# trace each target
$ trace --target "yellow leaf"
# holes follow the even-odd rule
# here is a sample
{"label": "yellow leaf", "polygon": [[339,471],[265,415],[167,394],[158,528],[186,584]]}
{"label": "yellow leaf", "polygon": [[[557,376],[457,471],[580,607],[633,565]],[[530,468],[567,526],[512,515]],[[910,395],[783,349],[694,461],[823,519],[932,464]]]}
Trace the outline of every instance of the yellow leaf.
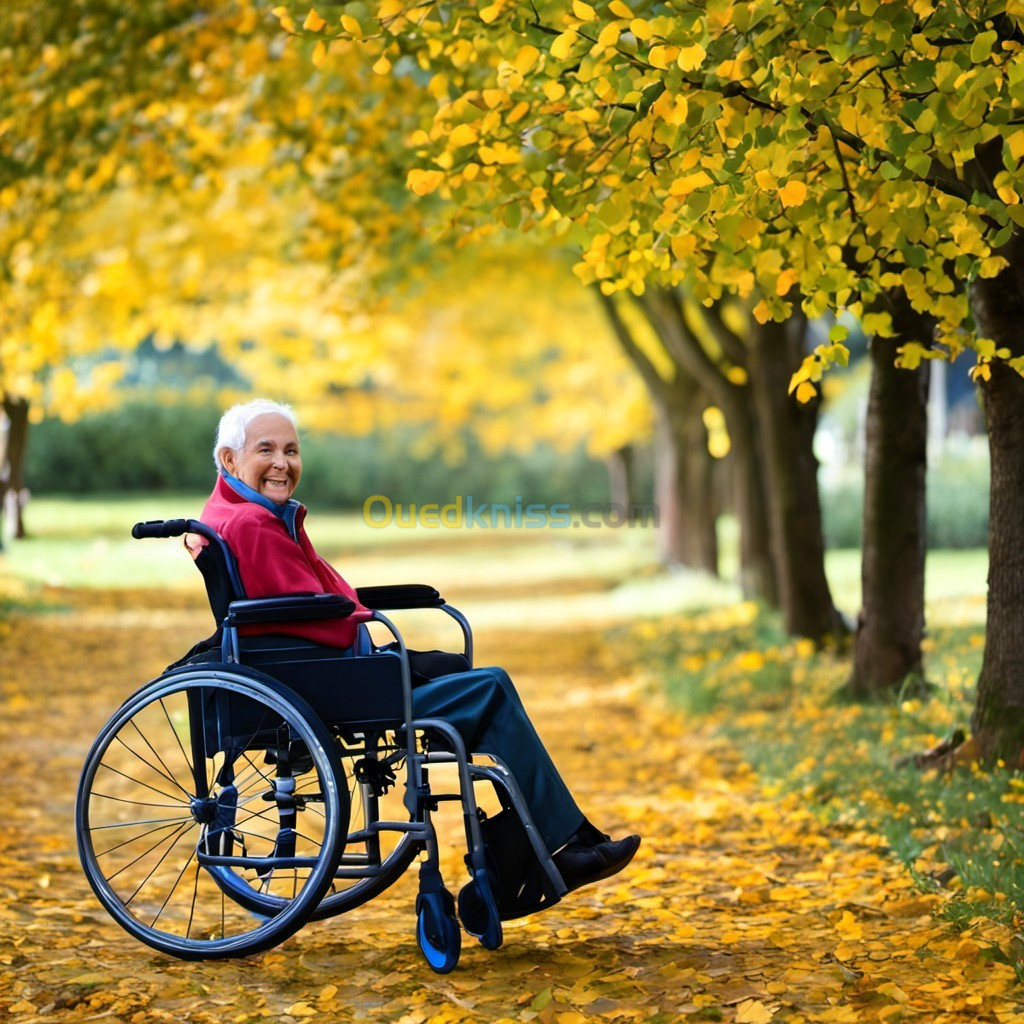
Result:
{"label": "yellow leaf", "polygon": [[467,124],[461,124],[454,127],[449,135],[449,142],[452,148],[458,148],[478,142],[478,134],[475,128]]}
{"label": "yellow leaf", "polygon": [[319,32],[326,24],[326,20],[321,17],[312,7],[308,13],[303,23],[303,28],[308,31],[315,32]]}
{"label": "yellow leaf", "polygon": [[648,58],[650,64],[655,67],[663,70],[667,70],[674,55],[675,48],[662,45],[657,45],[651,48]]}
{"label": "yellow leaf", "polygon": [[363,32],[359,21],[354,17],[348,14],[342,14],[340,21],[344,30],[355,36],[362,36]]}
{"label": "yellow leaf", "polygon": [[523,83],[523,76],[512,63],[505,61],[501,61],[497,70],[497,79],[499,86],[503,89],[513,91],[519,89]]}
{"label": "yellow leaf", "polygon": [[847,910],[842,913],[840,920],[836,924],[836,931],[846,940],[858,940],[862,938],[863,930],[863,926],[853,915],[850,911]]}
{"label": "yellow leaf", "polygon": [[774,1018],[774,1011],[768,1008],[764,1003],[759,1000],[750,999],[742,1002],[738,1005],[735,1020],[737,1024],[767,1024]]}
{"label": "yellow leaf", "polygon": [[999,256],[991,256],[981,261],[979,267],[979,277],[986,278],[996,277],[1008,264],[1007,260],[1003,257]]}
{"label": "yellow leaf", "polygon": [[573,11],[575,16],[581,21],[593,21],[596,17],[596,13],[593,7],[584,0],[573,0]]}
{"label": "yellow leaf", "polygon": [[562,61],[568,57],[572,47],[578,37],[578,32],[574,29],[570,29],[561,33],[552,43],[550,49],[551,56]]}
{"label": "yellow leaf", "polygon": [[609,5],[609,9],[611,13],[621,18],[631,19],[633,15],[629,7],[621,0],[613,0]]}
{"label": "yellow leaf", "polygon": [[319,1011],[315,1008],[304,1002],[297,1002],[286,1009],[284,1013],[290,1016],[305,1017],[316,1015]]}
{"label": "yellow leaf", "polygon": [[611,22],[604,27],[599,35],[595,45],[600,49],[604,49],[615,46],[621,33],[621,27],[619,23]]}
{"label": "yellow leaf", "polygon": [[528,44],[521,47],[513,61],[515,67],[520,73],[524,74],[531,69],[538,59],[540,52],[537,48]]}
{"label": "yellow leaf", "polygon": [[500,14],[502,5],[500,3],[496,3],[483,8],[479,12],[479,17],[484,23],[489,24],[496,20]]}
{"label": "yellow leaf", "polygon": [[390,61],[384,54],[372,65],[372,70],[379,75],[384,75],[388,74],[392,66]]}
{"label": "yellow leaf", "polygon": [[652,30],[648,20],[637,18],[630,22],[630,31],[638,40],[646,40],[652,37]]}
{"label": "yellow leaf", "polygon": [[803,182],[793,179],[780,189],[778,194],[783,206],[787,207],[799,206],[805,201],[807,194],[807,187]]}
{"label": "yellow leaf", "polygon": [[673,125],[680,125],[686,122],[688,111],[688,101],[684,95],[674,96],[667,89],[652,105],[651,110],[654,115]]}
{"label": "yellow leaf", "polygon": [[915,369],[920,366],[922,360],[925,356],[925,349],[919,342],[909,342],[897,348],[897,358],[894,364],[901,368],[911,370]]}
{"label": "yellow leaf", "polygon": [[677,63],[680,69],[684,71],[693,71],[700,67],[706,56],[706,50],[701,44],[695,44],[694,45],[682,48],[679,53],[677,59]]}
{"label": "yellow leaf", "polygon": [[780,296],[786,296],[797,280],[798,274],[793,268],[789,268],[780,273],[776,282],[776,294]]}
{"label": "yellow leaf", "polygon": [[669,189],[671,196],[684,196],[699,188],[712,183],[713,179],[703,170],[700,170],[681,177],[672,182]]}
{"label": "yellow leaf", "polygon": [[1012,135],[1007,137],[1006,141],[1011,154],[1014,160],[1020,161],[1024,155],[1024,129],[1019,129]]}
{"label": "yellow leaf", "polygon": [[444,171],[415,168],[408,171],[406,186],[417,195],[424,196],[436,190],[444,180]]}
{"label": "yellow leaf", "polygon": [[808,381],[803,381],[796,387],[796,398],[799,403],[804,404],[812,400],[817,394],[817,390],[815,386]]}

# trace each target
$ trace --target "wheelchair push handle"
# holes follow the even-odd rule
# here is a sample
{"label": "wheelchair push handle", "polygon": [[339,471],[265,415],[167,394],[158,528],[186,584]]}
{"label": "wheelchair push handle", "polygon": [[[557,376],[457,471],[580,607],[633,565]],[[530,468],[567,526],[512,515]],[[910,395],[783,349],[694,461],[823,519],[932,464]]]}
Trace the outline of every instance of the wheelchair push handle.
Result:
{"label": "wheelchair push handle", "polygon": [[132,528],[132,535],[134,539],[179,537],[189,533],[195,533],[210,539],[219,539],[216,533],[208,526],[200,521],[189,519],[173,519],[164,521],[159,520],[136,523]]}

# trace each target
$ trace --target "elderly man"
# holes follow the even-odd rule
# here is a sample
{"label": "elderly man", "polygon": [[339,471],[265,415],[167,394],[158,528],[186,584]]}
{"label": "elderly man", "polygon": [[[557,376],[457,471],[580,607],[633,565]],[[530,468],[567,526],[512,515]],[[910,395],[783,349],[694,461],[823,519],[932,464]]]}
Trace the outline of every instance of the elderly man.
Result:
{"label": "elderly man", "polygon": [[[234,554],[247,595],[254,598],[292,593],[340,593],[357,604],[356,614],[346,619],[276,624],[265,630],[297,636],[329,647],[348,648],[356,641],[358,624],[368,613],[358,602],[356,592],[315,550],[304,529],[306,508],[293,498],[301,476],[302,464],[296,421],[290,407],[260,399],[229,409],[220,422],[213,454],[219,477],[200,518],[220,533]],[[506,763],[519,784],[533,820],[569,890],[613,875],[629,864],[641,841],[635,834],[614,842],[587,820],[564,783],[529,718],[507,673],[496,667],[469,669],[461,655],[433,653],[431,658],[420,656],[413,664],[417,682],[412,694],[415,717],[444,719],[457,729],[469,750],[493,754]]]}

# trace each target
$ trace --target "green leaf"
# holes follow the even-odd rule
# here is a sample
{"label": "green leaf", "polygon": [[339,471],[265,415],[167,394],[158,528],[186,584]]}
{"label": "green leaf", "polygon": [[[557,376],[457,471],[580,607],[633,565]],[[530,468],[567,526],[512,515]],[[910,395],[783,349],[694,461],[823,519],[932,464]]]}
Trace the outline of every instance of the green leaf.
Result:
{"label": "green leaf", "polygon": [[932,158],[926,153],[911,153],[906,158],[904,163],[907,170],[919,177],[925,177],[930,173],[931,169]]}
{"label": "green leaf", "polygon": [[988,59],[992,52],[992,50],[997,38],[997,34],[995,30],[991,30],[981,33],[975,38],[972,44],[970,52],[970,56],[972,63],[977,64],[982,63]]}

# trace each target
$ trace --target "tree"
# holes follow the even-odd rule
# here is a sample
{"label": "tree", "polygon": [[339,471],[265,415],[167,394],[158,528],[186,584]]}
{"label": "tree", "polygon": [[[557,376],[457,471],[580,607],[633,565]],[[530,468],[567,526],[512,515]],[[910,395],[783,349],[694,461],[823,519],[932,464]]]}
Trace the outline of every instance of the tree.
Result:
{"label": "tree", "polygon": [[[935,315],[938,341],[950,355],[973,343],[986,393],[989,432],[1014,432],[1018,423],[999,414],[1003,370],[992,363],[1004,358],[1008,374],[1024,367],[1016,348],[971,333],[965,284],[972,281],[983,332],[1000,300],[987,283],[1005,270],[1024,217],[1024,130],[1019,126],[1024,64],[1021,45],[1024,10],[1018,0],[838,4],[809,0],[786,5],[712,0],[700,7],[671,3],[637,10],[621,0],[603,6],[495,3],[478,11],[455,2],[406,6],[396,0],[381,6],[375,26],[350,21],[342,25],[386,70],[414,67],[431,76],[441,99],[414,147],[410,186],[419,193],[443,192],[471,219],[472,210],[579,238],[582,276],[612,291],[685,280],[698,299],[758,292],[757,319],[784,319],[791,313],[794,287],[807,317],[844,308],[860,319],[871,336],[893,337],[892,317],[873,308],[883,291],[902,287],[913,310]],[[800,369],[791,383],[799,399],[811,399],[821,372],[841,354],[841,331]],[[990,577],[990,607],[1024,610],[1000,570]],[[1011,650],[1006,616],[990,618],[987,645],[998,662]],[[978,720],[995,723],[1017,705],[1000,698]],[[993,552],[1021,546],[1019,534],[993,539]],[[996,516],[991,529],[1017,529],[1015,516]],[[1017,446],[1010,438],[994,437],[992,453]],[[1012,267],[995,293],[1012,292]],[[905,359],[919,344],[900,345]],[[1002,745],[989,737],[988,753]]]}
{"label": "tree", "polygon": [[[12,0],[0,9],[0,146],[0,394],[11,418],[0,476],[0,510],[8,487],[15,484],[27,441],[26,414],[48,397],[58,405],[76,390],[76,379],[67,366],[71,356],[96,354],[98,346],[61,329],[101,260],[65,260],[61,249],[75,234],[79,212],[89,211],[103,194],[141,182],[181,189],[209,166],[216,137],[211,130],[230,103],[222,88],[229,74],[207,75],[209,59],[216,53],[220,72],[227,72],[253,56],[247,48],[259,18],[247,0],[227,4],[174,0],[131,6],[86,0],[41,7],[30,0]],[[98,392],[110,385],[109,371],[91,376]]]}

